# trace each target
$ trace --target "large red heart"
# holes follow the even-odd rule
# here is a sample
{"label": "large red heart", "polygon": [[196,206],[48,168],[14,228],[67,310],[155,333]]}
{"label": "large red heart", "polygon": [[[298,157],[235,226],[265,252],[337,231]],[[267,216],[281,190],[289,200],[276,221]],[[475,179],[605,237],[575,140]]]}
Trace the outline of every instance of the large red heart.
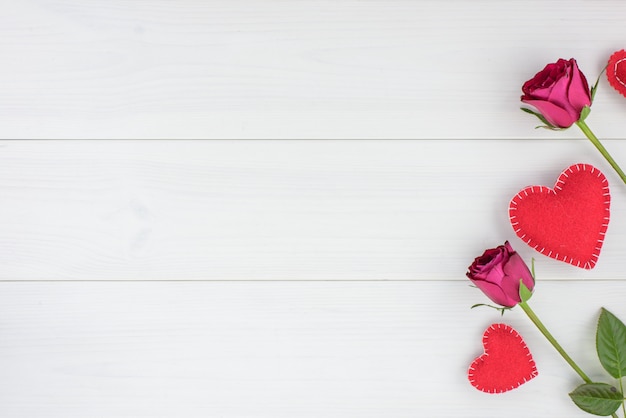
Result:
{"label": "large red heart", "polygon": [[569,167],[561,173],[553,189],[543,186],[530,186],[519,192],[509,203],[509,213],[511,224],[517,235],[525,242],[539,252],[547,256],[588,270],[595,266],[600,253],[610,217],[610,196],[608,182],[603,173],[593,166],[586,164],[576,164]]}
{"label": "large red heart", "polygon": [[609,84],[622,95],[626,96],[626,51],[620,50],[611,55],[607,64],[606,73]]}
{"label": "large red heart", "polygon": [[471,384],[479,390],[488,393],[502,393],[516,388],[538,375],[537,368],[530,352],[519,333],[507,324],[493,324],[483,333],[483,341],[484,353],[473,361],[468,372],[468,377]]}

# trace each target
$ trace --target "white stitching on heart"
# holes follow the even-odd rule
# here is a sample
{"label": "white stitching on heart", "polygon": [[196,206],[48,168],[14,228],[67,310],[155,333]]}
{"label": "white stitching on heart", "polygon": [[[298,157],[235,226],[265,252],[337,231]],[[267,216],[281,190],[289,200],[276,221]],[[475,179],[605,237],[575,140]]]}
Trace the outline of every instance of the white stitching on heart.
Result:
{"label": "white stitching on heart", "polygon": [[499,323],[497,324],[493,324],[483,333],[483,346],[484,350],[483,354],[475,359],[470,366],[468,372],[468,378],[471,384],[479,390],[488,393],[503,393],[509,390],[511,390],[529,381],[530,380],[523,376],[523,380],[505,389],[486,388],[477,384],[474,375],[475,368],[473,366],[482,358],[489,355],[488,349],[485,347],[486,341],[489,337],[489,333],[498,329],[504,329],[509,331],[513,335],[516,340],[518,340],[525,351],[529,361],[532,365],[533,370],[529,378],[531,379],[537,376],[538,372],[536,368],[536,364],[525,342],[519,333],[510,326],[506,324]]}
{"label": "white stitching on heart", "polygon": [[626,82],[622,80],[618,77],[617,70],[618,65],[622,62],[625,61],[626,61],[626,58],[623,58],[621,59],[615,63],[614,68],[615,78],[622,86],[626,87]]}
{"label": "white stitching on heart", "polygon": [[[517,236],[530,246],[542,254],[555,259],[566,262],[573,265],[587,269],[593,268],[597,262],[609,221],[610,195],[608,185],[608,181],[601,171],[588,164],[576,164],[569,167],[562,172],[558,178],[553,189],[543,186],[531,186],[527,187],[518,193],[509,203],[509,219]],[[539,193],[547,193],[556,195],[556,191],[562,190],[562,186],[565,182],[563,178],[569,178],[568,174],[575,174],[574,167],[576,172],[583,171],[588,171],[593,174],[596,174],[603,186],[604,205],[607,216],[604,217],[600,232],[601,237],[598,238],[596,247],[589,260],[580,260],[569,257],[550,250],[547,255],[544,247],[538,251],[539,244],[534,242],[524,234],[521,234],[521,228],[515,228],[519,224],[515,212],[519,201],[530,194],[534,193],[537,187]]]}

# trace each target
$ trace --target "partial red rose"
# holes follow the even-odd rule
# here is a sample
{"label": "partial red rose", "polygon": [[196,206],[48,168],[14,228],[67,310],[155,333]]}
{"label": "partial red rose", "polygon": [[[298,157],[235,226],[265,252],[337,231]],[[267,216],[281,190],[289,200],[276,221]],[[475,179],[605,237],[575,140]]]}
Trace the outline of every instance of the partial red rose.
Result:
{"label": "partial red rose", "polygon": [[520,98],[522,102],[537,110],[553,128],[567,128],[579,120],[584,107],[592,105],[591,94],[586,77],[579,69],[576,60],[572,58],[571,60],[560,59],[555,63],[548,64],[545,68],[525,83],[522,88],[523,94]]}

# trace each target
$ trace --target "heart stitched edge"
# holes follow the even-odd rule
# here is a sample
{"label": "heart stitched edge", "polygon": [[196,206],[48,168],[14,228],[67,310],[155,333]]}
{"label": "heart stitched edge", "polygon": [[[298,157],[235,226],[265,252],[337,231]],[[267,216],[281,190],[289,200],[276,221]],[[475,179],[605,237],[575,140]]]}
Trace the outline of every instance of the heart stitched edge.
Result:
{"label": "heart stitched edge", "polygon": [[609,84],[617,91],[622,95],[626,97],[626,80],[619,79],[618,72],[618,68],[621,64],[626,66],[626,51],[622,49],[612,54],[608,61],[606,70],[606,74]]}
{"label": "heart stitched edge", "polygon": [[[529,381],[538,375],[536,364],[524,340],[518,332],[509,325],[502,323],[495,323],[488,327],[483,334],[482,342],[484,350],[485,351],[472,362],[468,370],[468,378],[471,384],[477,389],[483,392],[491,394],[503,393],[514,389]],[[493,389],[482,386],[476,382],[474,373],[476,364],[489,356],[489,350],[487,347],[487,341],[491,332],[496,331],[503,328],[507,331],[509,331],[527,353],[528,360],[532,371],[531,371],[530,375],[522,377],[519,381],[509,387],[503,388]]]}
{"label": "heart stitched edge", "polygon": [[[608,181],[602,172],[590,164],[578,163],[566,168],[559,176],[553,189],[545,186],[530,186],[525,188],[521,191],[510,201],[509,208],[509,215],[511,224],[519,238],[523,240],[526,244],[542,254],[560,261],[562,261],[584,269],[591,269],[596,265],[608,226],[610,217],[610,195]],[[587,171],[592,174],[596,174],[603,184],[603,195],[605,196],[604,207],[605,215],[603,219],[595,249],[589,260],[582,260],[577,258],[569,257],[544,247],[540,247],[540,243],[536,243],[522,232],[518,225],[515,214],[516,206],[523,197],[527,197],[529,193],[542,192],[548,192],[554,194],[561,189],[569,175],[581,171]]]}

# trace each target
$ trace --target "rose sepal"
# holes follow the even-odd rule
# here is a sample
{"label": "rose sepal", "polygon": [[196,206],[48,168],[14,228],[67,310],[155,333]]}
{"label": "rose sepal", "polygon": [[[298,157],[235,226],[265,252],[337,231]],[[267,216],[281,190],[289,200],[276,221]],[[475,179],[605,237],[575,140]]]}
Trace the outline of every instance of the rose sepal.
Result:
{"label": "rose sepal", "polygon": [[561,128],[553,125],[549,123],[545,117],[539,113],[527,108],[523,107],[519,108],[525,112],[533,115],[537,117],[544,125],[541,125],[535,126],[535,129],[543,128],[546,129],[557,131],[568,129],[569,128]]}
{"label": "rose sepal", "polygon": [[602,70],[599,74],[594,84],[590,89],[590,93],[591,101],[593,102],[596,94],[600,79],[601,75],[605,72],[608,66],[608,62],[607,64]]}
{"label": "rose sepal", "polygon": [[479,303],[471,306],[470,309],[473,309],[477,307],[487,307],[500,311],[502,317],[504,315],[505,311],[511,310],[513,308],[509,307],[496,306],[489,304]]}
{"label": "rose sepal", "polygon": [[585,106],[581,111],[580,117],[578,121],[579,122],[584,121],[588,116],[590,114],[591,110],[590,106]]}
{"label": "rose sepal", "polygon": [[524,284],[522,279],[520,279],[519,295],[520,297],[521,302],[519,303],[525,303],[529,300],[530,300],[533,294],[533,292]]}
{"label": "rose sepal", "polygon": [[536,281],[535,268],[535,259],[532,257],[531,262],[530,270],[533,284],[533,290],[529,289],[523,282],[523,279],[520,279],[519,293],[520,299],[520,303],[525,303],[530,300],[533,294],[534,290],[534,285]]}

